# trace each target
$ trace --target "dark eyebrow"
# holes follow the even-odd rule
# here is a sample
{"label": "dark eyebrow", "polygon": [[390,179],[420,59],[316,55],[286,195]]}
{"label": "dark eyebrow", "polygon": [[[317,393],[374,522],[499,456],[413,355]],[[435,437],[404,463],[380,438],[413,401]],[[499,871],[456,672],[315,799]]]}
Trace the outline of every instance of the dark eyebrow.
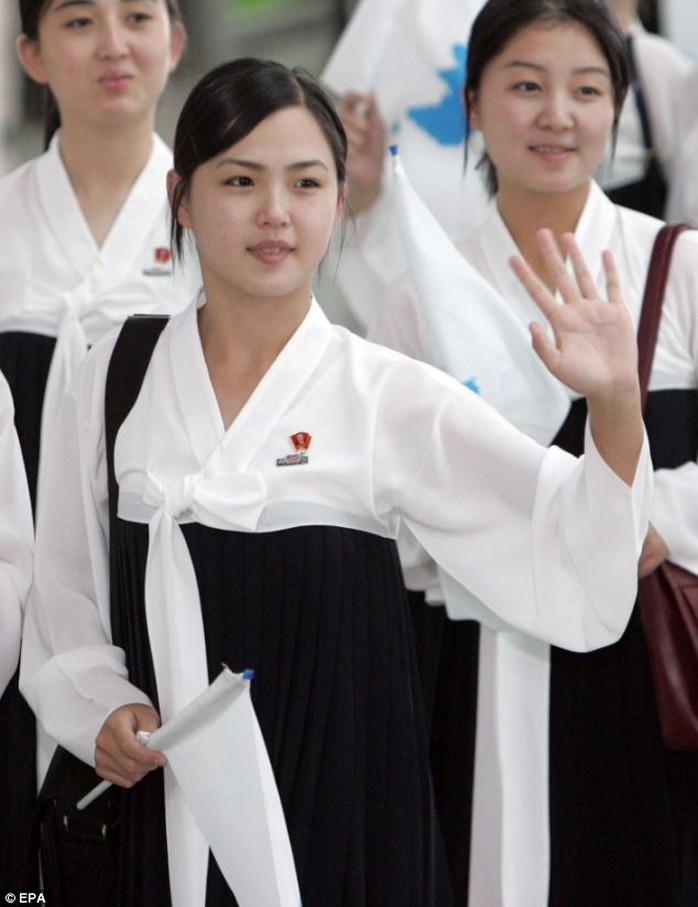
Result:
{"label": "dark eyebrow", "polygon": [[[525,68],[534,70],[540,72],[545,72],[547,68],[541,65],[523,60],[513,60],[506,63],[503,68],[505,69],[518,68]],[[595,74],[603,76],[610,80],[611,77],[609,71],[602,67],[596,66],[585,66],[573,70],[573,75]]]}
{"label": "dark eyebrow", "polygon": [[[226,157],[217,164],[215,170],[227,165],[231,165],[243,167],[255,171],[262,171],[266,169],[265,166],[256,162],[236,158]],[[327,165],[322,161],[317,159],[295,162],[286,168],[291,171],[299,171],[308,169],[315,166],[319,166],[327,170]]]}
{"label": "dark eyebrow", "polygon": [[[95,0],[64,0],[53,7],[52,12],[58,12],[74,6],[95,6]],[[145,2],[152,4],[156,2],[156,0],[119,0],[123,3],[140,2]]]}
{"label": "dark eyebrow", "polygon": [[62,0],[64,1],[59,3],[53,7],[53,12],[58,12],[66,8],[73,6],[83,6],[94,5],[93,0]]}

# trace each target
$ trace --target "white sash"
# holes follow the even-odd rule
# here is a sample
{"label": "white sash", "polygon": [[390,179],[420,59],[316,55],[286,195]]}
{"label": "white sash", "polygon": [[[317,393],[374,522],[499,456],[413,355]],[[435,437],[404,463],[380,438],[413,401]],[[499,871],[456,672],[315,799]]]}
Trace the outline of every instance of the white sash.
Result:
{"label": "white sash", "polygon": [[[469,896],[473,903],[485,907],[545,907],[548,899],[550,868],[549,794],[549,712],[550,646],[504,626],[489,612],[473,605],[473,618],[482,620],[478,685],[478,704]],[[615,210],[594,182],[575,234],[600,293],[606,292],[600,253],[610,247],[617,216]],[[536,316],[515,277],[501,263],[517,250],[499,217],[500,228],[482,232],[482,244],[492,272],[497,275],[497,289],[519,312],[523,321]]]}

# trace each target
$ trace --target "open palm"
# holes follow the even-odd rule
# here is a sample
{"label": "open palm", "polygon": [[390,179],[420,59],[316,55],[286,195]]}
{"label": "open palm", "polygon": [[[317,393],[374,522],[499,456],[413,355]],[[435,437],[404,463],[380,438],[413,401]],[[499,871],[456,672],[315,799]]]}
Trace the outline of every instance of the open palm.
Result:
{"label": "open palm", "polygon": [[572,234],[565,234],[561,240],[564,251],[570,256],[574,273],[569,273],[551,230],[540,230],[537,237],[544,260],[564,302],[559,304],[552,293],[521,258],[515,257],[509,261],[513,270],[551,325],[554,337],[554,343],[540,324],[534,323],[530,326],[535,350],[551,373],[574,391],[586,397],[606,396],[634,388],[637,382],[637,345],[631,316],[623,300],[617,272],[610,252],[604,252],[603,261],[607,287],[608,301],[601,298]]}

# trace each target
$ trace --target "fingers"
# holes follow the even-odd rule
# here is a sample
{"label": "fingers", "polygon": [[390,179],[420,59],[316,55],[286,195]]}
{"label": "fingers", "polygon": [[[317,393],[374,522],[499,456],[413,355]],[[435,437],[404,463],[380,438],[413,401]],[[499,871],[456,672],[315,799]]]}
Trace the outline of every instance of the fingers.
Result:
{"label": "fingers", "polygon": [[364,144],[372,126],[373,119],[376,114],[376,106],[373,98],[370,94],[349,93],[342,98],[339,111],[341,119],[345,129],[350,146],[359,147]]}
{"label": "fingers", "polygon": [[138,704],[129,704],[114,711],[104,723],[97,738],[95,746],[95,762],[97,774],[104,779],[123,787],[131,787],[151,771],[166,764],[166,757],[161,753],[150,750],[136,739],[136,734],[139,730],[146,731],[153,731],[160,725],[157,713],[149,706]]}
{"label": "fingers", "polygon": [[602,253],[602,258],[606,280],[606,289],[609,302],[624,304],[624,299],[620,279],[612,253],[608,249]]}
{"label": "fingers", "polygon": [[552,374],[556,374],[560,355],[557,348],[548,338],[544,329],[541,325],[534,322],[529,325],[529,329],[532,337],[532,344],[536,353]]}
{"label": "fingers", "polygon": [[341,98],[340,105],[340,110],[342,114],[346,113],[350,117],[365,116],[368,110],[375,105],[375,101],[373,97],[370,93],[358,92],[348,92]]}
{"label": "fingers", "polygon": [[552,294],[543,282],[532,270],[520,256],[513,256],[509,261],[510,266],[517,277],[535,303],[549,319],[557,305]]}
{"label": "fingers", "polygon": [[584,298],[591,299],[598,298],[598,292],[594,281],[590,274],[585,261],[574,238],[573,234],[567,233],[562,236],[561,240],[563,248],[570,257],[579,290]]}
{"label": "fingers", "polygon": [[[588,300],[600,300],[599,291],[573,235],[569,233],[563,234],[560,241],[563,252],[570,257],[573,273],[569,271],[560,249],[551,230],[543,229],[537,232],[536,237],[544,263],[554,285],[568,304],[582,298]],[[554,296],[539,279],[535,280],[529,267],[518,257],[509,261],[513,269],[539,307],[547,314],[546,306],[554,304]],[[615,303],[623,303],[623,298],[620,280],[611,251],[604,251],[602,256],[608,300]]]}

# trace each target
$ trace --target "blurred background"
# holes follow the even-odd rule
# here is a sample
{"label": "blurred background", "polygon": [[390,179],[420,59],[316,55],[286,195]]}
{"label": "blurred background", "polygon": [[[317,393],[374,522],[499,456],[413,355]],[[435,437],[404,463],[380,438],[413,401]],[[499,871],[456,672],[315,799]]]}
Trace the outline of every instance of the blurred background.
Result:
{"label": "blurred background", "polygon": [[[236,56],[249,55],[268,57],[289,64],[303,66],[316,75],[320,73],[358,0],[182,0],[182,7],[190,38],[188,52],[170,86],[160,109],[159,132],[170,143],[179,107],[194,81],[215,64]],[[16,0],[0,0],[0,175],[41,150],[42,95],[22,74],[16,61],[14,43],[19,30]],[[642,16],[647,28],[665,35],[691,57],[698,60],[698,0],[643,0]]]}

